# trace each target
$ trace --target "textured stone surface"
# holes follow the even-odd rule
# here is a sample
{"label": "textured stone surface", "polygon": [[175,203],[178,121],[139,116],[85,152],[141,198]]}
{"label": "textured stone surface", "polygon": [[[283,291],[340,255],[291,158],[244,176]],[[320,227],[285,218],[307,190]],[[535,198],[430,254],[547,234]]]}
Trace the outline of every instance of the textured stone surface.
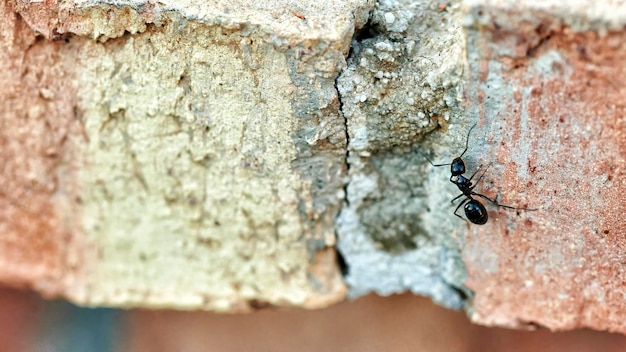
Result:
{"label": "textured stone surface", "polygon": [[71,51],[77,48],[71,43],[46,41],[36,35],[12,8],[10,4],[3,2],[0,6],[0,99],[0,251],[0,277],[3,282],[18,286],[30,286],[42,292],[55,292],[65,285],[64,280],[73,280],[73,269],[89,251],[84,245],[84,239],[78,225],[80,209],[76,201],[79,191],[75,181],[82,158],[79,145],[82,133],[81,124],[76,114],[77,84],[69,67],[74,60]]}
{"label": "textured stone surface", "polygon": [[[622,4],[586,2],[514,1],[361,1],[174,2],[49,2],[7,1],[0,7],[0,164],[0,281],[16,286],[29,286],[46,295],[62,295],[82,304],[190,308],[235,311],[269,306],[323,307],[344,298],[347,292],[335,258],[335,232],[348,269],[345,279],[352,298],[373,291],[384,295],[407,290],[429,296],[446,307],[466,307],[475,323],[515,327],[543,326],[557,330],[589,327],[626,333],[623,298],[626,293],[624,222],[625,127],[623,26],[626,12]],[[451,201],[459,192],[449,181],[449,167],[433,168],[424,157],[446,164],[464,150],[468,129],[477,122],[464,157],[470,174],[481,166],[489,167],[476,190],[511,206],[538,208],[534,211],[511,211],[488,206],[490,222],[475,227],[454,216]]]}
{"label": "textured stone surface", "polygon": [[346,293],[335,259],[334,221],[343,198],[346,136],[334,83],[345,60],[353,30],[363,24],[367,2],[325,3],[265,2],[252,7],[243,4],[149,3],[38,3],[17,1],[2,3],[4,64],[2,120],[2,215],[1,280],[31,286],[50,295],[62,294],[81,304],[100,305],[195,307],[218,310],[242,310],[269,305],[320,307],[342,299]]}
{"label": "textured stone surface", "polygon": [[339,247],[350,269],[346,279],[351,289],[351,296],[357,296],[371,291],[386,294],[408,290],[433,297],[436,301],[449,307],[462,308],[465,273],[457,242],[451,233],[458,222],[449,216],[448,201],[454,197],[446,179],[426,164],[423,154],[430,154],[424,146],[421,150],[416,146],[427,132],[453,121],[462,126],[438,141],[437,153],[448,153],[456,137],[465,133],[462,116],[461,85],[464,69],[464,47],[460,7],[457,2],[444,6],[435,1],[380,1],[377,5],[365,30],[358,34],[348,61],[348,67],[338,80],[343,112],[346,117],[349,135],[349,168],[350,179],[347,189],[347,205],[342,211],[339,219]]}
{"label": "textured stone surface", "polygon": [[479,119],[478,134],[486,135],[480,153],[468,154],[479,162],[494,164],[485,178],[485,191],[489,196],[499,195],[502,203],[539,208],[519,216],[511,212],[492,213],[495,219],[483,227],[473,226],[464,234],[463,256],[468,270],[468,286],[475,292],[472,320],[484,324],[518,327],[539,325],[554,329],[585,327],[626,333],[626,307],[624,299],[626,292],[626,225],[623,215],[626,209],[625,187],[626,153],[625,95],[626,87],[624,31],[610,31],[614,19],[624,20],[624,7],[595,5],[577,14],[558,7],[519,7],[511,2],[490,2],[470,9],[468,19],[468,55],[471,66],[467,97],[473,103],[468,112]]}
{"label": "textured stone surface", "polygon": [[[520,29],[519,25],[525,23],[534,23],[539,20],[563,24],[577,31],[584,31],[588,30],[604,32],[609,29],[616,30],[621,30],[626,20],[626,3],[618,1],[569,0],[565,1],[557,0],[526,0],[522,2],[513,0],[463,0],[464,9],[471,15],[466,18],[468,24],[476,24],[492,26],[495,20],[504,28],[513,30]],[[475,16],[480,12],[480,16]]]}
{"label": "textured stone surface", "polygon": [[[453,81],[451,86],[434,79],[445,104],[428,105],[428,93],[417,78],[423,71],[414,67],[412,76],[401,72],[407,65],[432,62],[430,57],[413,52],[413,60],[397,53],[404,51],[414,28],[394,27],[395,19],[404,19],[411,3],[379,2],[368,26],[370,33],[358,35],[347,69],[338,82],[350,137],[348,205],[339,218],[340,247],[351,269],[346,279],[354,296],[372,290],[385,294],[405,289],[430,295],[437,301],[448,306],[462,306],[464,295],[470,296],[468,308],[474,322],[519,327],[545,326],[554,330],[587,327],[624,332],[622,298],[625,292],[622,267],[624,259],[623,188],[623,105],[622,36],[618,25],[622,20],[621,9],[574,2],[570,12],[553,3],[476,2],[465,2],[469,71],[464,114],[457,110],[450,93],[461,81]],[[509,211],[488,205],[490,220],[485,226],[470,225],[453,216],[449,200],[459,193],[448,181],[449,167],[431,168],[422,155],[427,154],[438,163],[449,162],[463,151],[467,130],[478,122],[469,140],[469,147],[464,156],[470,176],[480,166],[490,166],[476,190],[509,206],[539,208],[535,211]],[[420,20],[409,23],[427,24],[428,33],[447,43],[448,51],[428,48],[427,52],[444,61],[426,68],[430,78],[441,77],[450,80],[461,63],[451,60],[454,45],[433,34],[439,21]],[[455,5],[442,6],[451,21],[447,34],[455,33]],[[432,3],[416,12],[424,16],[434,16],[436,7]],[[416,100],[418,114],[411,114],[410,92],[424,99]],[[438,124],[446,128],[421,140],[421,136]],[[400,62],[398,71],[386,72]],[[459,258],[457,248],[461,249],[464,263]],[[465,264],[469,273],[465,283]],[[411,148],[413,141],[421,145]]]}

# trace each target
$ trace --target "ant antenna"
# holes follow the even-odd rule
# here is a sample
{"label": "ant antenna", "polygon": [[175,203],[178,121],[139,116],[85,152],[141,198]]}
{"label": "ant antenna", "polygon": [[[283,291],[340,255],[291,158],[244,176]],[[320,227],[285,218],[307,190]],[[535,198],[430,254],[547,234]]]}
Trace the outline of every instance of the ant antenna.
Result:
{"label": "ant antenna", "polygon": [[462,153],[459,157],[459,158],[463,158],[462,157],[468,149],[469,139],[469,135],[470,137],[471,131],[477,126],[476,122],[469,130],[466,139],[466,144],[465,148]]}
{"label": "ant antenna", "polygon": [[[476,122],[469,130],[467,134],[466,140],[466,144],[465,148],[462,153],[458,158],[460,158],[465,154],[468,149],[469,141],[469,137],[472,131],[477,125]],[[452,165],[452,163],[436,164],[435,164],[425,155],[421,153],[420,153],[431,165],[435,167],[446,166]]]}
{"label": "ant antenna", "polygon": [[451,165],[451,163],[439,164],[434,164],[429,158],[424,155],[425,154],[420,153],[431,165],[435,167],[446,166]]}

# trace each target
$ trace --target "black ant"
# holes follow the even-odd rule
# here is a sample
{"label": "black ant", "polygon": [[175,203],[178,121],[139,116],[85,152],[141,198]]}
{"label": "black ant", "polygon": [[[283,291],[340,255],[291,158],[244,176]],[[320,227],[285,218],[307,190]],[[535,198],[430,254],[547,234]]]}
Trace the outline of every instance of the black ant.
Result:
{"label": "black ant", "polygon": [[455,208],[454,215],[463,219],[457,212],[460,207],[464,205],[464,209],[466,217],[470,222],[479,225],[485,224],[488,220],[488,214],[484,205],[474,198],[473,195],[482,198],[499,207],[516,210],[524,210],[533,211],[537,209],[520,208],[499,204],[496,199],[492,199],[482,194],[472,191],[482,179],[490,164],[485,168],[476,183],[472,183],[472,179],[483,166],[482,163],[469,179],[462,175],[466,172],[465,164],[462,158],[468,148],[469,138],[471,132],[476,125],[475,123],[468,132],[466,140],[466,145],[464,150],[459,157],[454,158],[451,163],[441,164],[434,164],[431,160],[424,156],[432,166],[437,167],[451,165],[451,174],[450,181],[457,186],[462,193],[453,199],[451,203],[464,196],[467,197]]}

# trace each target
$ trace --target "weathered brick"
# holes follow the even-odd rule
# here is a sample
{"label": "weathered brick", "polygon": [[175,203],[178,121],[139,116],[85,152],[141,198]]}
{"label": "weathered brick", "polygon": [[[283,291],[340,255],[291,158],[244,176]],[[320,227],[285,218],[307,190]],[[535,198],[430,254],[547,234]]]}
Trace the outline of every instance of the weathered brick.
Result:
{"label": "weathered brick", "polygon": [[321,307],[344,298],[346,290],[336,264],[334,221],[343,199],[346,136],[335,84],[354,29],[366,20],[366,0],[337,4],[331,2],[246,4],[190,4],[131,1],[124,4],[9,1],[2,4],[3,58],[0,119],[2,126],[0,220],[0,281],[31,286],[50,295],[63,295],[78,303],[94,305],[161,306],[223,310],[241,310],[270,305]]}
{"label": "weathered brick", "polygon": [[605,3],[586,1],[568,3],[493,1],[469,1],[467,48],[471,74],[467,85],[468,113],[479,121],[478,133],[485,136],[485,143],[471,155],[478,163],[494,163],[485,179],[483,190],[490,196],[498,195],[501,203],[539,209],[533,212],[495,211],[490,214],[494,220],[484,226],[473,226],[464,232],[463,256],[468,270],[468,285],[475,293],[472,310],[472,320],[484,324],[519,327],[540,325],[553,329],[571,329],[581,327],[626,332],[625,314],[626,274],[623,269],[626,258],[626,223],[623,216],[626,206],[624,174],[626,165],[626,133],[625,114],[626,48],[622,45],[626,36],[622,27],[615,22],[623,23],[625,9]]}

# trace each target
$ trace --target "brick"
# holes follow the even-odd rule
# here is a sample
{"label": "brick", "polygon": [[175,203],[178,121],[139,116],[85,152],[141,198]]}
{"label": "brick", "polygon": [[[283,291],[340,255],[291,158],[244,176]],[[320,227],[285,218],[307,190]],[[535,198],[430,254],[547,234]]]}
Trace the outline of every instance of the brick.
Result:
{"label": "brick", "polygon": [[226,8],[200,2],[194,4],[129,2],[124,6],[78,2],[72,5],[49,2],[10,1],[2,4],[2,78],[0,118],[2,125],[0,220],[0,281],[17,286],[28,286],[49,296],[62,296],[82,305],[167,307],[238,311],[268,306],[322,307],[343,299],[347,291],[336,263],[334,221],[343,198],[346,137],[334,80],[344,62],[354,28],[366,19],[367,1],[342,4],[273,2],[254,7],[233,2]]}
{"label": "brick", "polygon": [[[440,305],[467,309],[474,322],[487,325],[564,330],[585,327],[624,333],[622,297],[624,293],[623,159],[623,25],[626,13],[622,6],[588,2],[525,2],[468,0],[462,3],[372,1],[246,4],[152,3],[133,1],[120,6],[78,1],[75,5],[13,1],[2,4],[0,99],[0,144],[0,282],[29,287],[47,296],[62,296],[80,304],[98,306],[161,307],[239,311],[275,306],[320,307],[373,291],[385,295],[405,291],[430,296]],[[509,206],[538,209],[514,211],[487,205],[489,221],[481,227],[455,218],[450,200],[459,194],[446,167],[431,167],[426,158],[445,164],[465,150],[467,132],[474,125],[464,157],[470,175],[482,165],[487,171],[476,190]],[[342,278],[334,247],[336,242],[349,271]]]}
{"label": "brick", "polygon": [[[400,1],[378,3],[369,25],[373,30],[356,41],[345,73],[337,80],[348,125],[350,177],[347,195],[348,204],[339,217],[339,246],[351,270],[346,277],[353,297],[372,291],[385,295],[404,290],[428,295],[442,305],[467,309],[474,323],[522,328],[541,326],[558,331],[583,327],[624,332],[622,319],[624,227],[621,220],[623,209],[623,126],[624,104],[621,97],[623,8],[576,0],[564,6],[558,2],[538,2],[464,1],[462,13],[454,4],[439,8],[430,3],[417,10]],[[449,201],[460,193],[449,181],[449,167],[433,168],[424,157],[446,164],[464,151],[468,129],[475,124],[465,156],[469,176],[481,166],[488,169],[476,190],[504,204],[537,211],[511,211],[487,204],[489,220],[485,226],[472,225],[455,217]],[[417,51],[406,51],[411,38],[430,38],[418,42]],[[463,87],[462,107],[452,98],[457,87]],[[407,27],[394,27],[395,19],[411,18]],[[455,47],[466,51],[466,57],[456,60]],[[465,25],[466,42],[456,27]],[[443,103],[429,105],[427,97]]]}
{"label": "brick", "polygon": [[575,1],[570,4],[551,2],[526,2],[522,5],[509,1],[469,1],[467,45],[470,68],[467,90],[469,114],[478,120],[478,133],[485,135],[485,143],[471,156],[483,163],[494,163],[486,179],[485,193],[499,196],[502,203],[539,209],[532,212],[493,211],[493,221],[484,226],[471,226],[462,236],[464,240],[463,256],[468,272],[467,284],[475,293],[471,310],[473,321],[483,324],[516,327],[544,326],[557,331],[584,327],[626,333],[623,298],[626,291],[626,277],[623,269],[626,246],[623,216],[626,206],[624,174],[625,160],[624,88],[626,51],[622,44],[625,37],[622,25],[626,13],[624,7],[585,1]]}

